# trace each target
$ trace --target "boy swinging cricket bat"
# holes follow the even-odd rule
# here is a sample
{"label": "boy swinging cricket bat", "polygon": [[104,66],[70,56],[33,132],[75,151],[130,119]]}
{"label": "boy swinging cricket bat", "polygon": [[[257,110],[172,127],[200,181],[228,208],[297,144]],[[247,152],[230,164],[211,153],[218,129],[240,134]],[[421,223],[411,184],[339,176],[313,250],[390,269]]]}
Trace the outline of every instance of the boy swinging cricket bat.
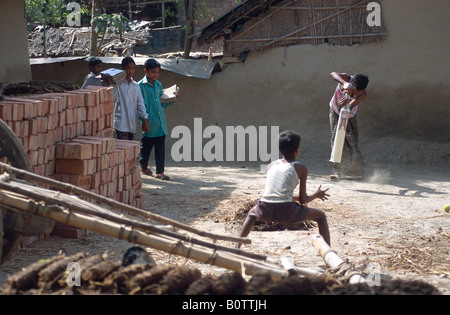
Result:
{"label": "boy swinging cricket bat", "polygon": [[332,132],[332,151],[330,159],[334,172],[329,178],[334,181],[339,180],[341,176],[352,178],[363,178],[364,174],[364,160],[359,149],[358,140],[358,130],[356,114],[358,110],[358,106],[367,96],[366,90],[369,80],[366,74],[361,73],[357,73],[352,76],[346,73],[331,72],[330,75],[332,79],[338,83],[329,104],[330,108],[329,115]]}

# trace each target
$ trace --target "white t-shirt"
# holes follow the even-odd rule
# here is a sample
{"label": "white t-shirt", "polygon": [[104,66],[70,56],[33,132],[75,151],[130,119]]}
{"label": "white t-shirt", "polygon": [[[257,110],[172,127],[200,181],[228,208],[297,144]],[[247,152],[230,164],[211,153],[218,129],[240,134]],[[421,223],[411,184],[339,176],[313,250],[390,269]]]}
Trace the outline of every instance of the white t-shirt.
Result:
{"label": "white t-shirt", "polygon": [[279,202],[293,202],[293,193],[299,182],[299,178],[293,164],[299,163],[297,161],[289,162],[283,161],[282,159],[278,159],[280,160],[274,161],[267,173],[265,190],[260,200],[262,201],[274,203]]}

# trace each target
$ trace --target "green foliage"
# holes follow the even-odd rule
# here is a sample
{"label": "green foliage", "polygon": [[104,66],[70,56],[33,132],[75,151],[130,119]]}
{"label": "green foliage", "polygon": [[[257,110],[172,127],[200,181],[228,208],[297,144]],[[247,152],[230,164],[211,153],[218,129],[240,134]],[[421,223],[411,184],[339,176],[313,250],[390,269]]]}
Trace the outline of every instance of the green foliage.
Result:
{"label": "green foliage", "polygon": [[89,21],[90,17],[89,18],[90,13],[89,6],[90,1],[62,0],[25,0],[25,17],[30,30],[31,29],[38,25],[58,27],[66,25],[67,15],[71,12],[67,10],[67,3],[72,2],[77,2],[80,4],[81,10],[82,21]]}
{"label": "green foliage", "polygon": [[97,22],[96,32],[99,34],[105,34],[108,30],[117,33],[122,34],[126,28],[128,23],[128,19],[120,13],[118,14],[103,14],[98,16],[94,18],[93,22]]}

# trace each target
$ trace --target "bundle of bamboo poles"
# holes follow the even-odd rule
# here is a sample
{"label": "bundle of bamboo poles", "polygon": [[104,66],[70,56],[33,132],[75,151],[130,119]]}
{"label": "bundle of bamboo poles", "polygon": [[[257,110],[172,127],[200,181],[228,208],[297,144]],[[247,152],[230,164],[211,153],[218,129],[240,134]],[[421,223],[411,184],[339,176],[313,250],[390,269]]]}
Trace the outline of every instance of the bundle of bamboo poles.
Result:
{"label": "bundle of bamboo poles", "polygon": [[[269,271],[273,279],[280,279],[289,275],[287,270],[268,257],[247,252],[239,249],[219,245],[214,242],[220,240],[242,243],[250,243],[249,239],[211,233],[199,230],[176,221],[104,197],[75,186],[44,177],[16,168],[0,162],[0,171],[4,172],[0,177],[0,204],[17,210],[35,214],[65,224],[116,238],[167,252],[173,254],[239,272],[243,274],[252,275],[259,271]],[[177,229],[187,231],[213,240],[212,242],[202,240],[153,224],[149,220],[172,226]],[[43,188],[32,184],[37,183],[50,188]]]}

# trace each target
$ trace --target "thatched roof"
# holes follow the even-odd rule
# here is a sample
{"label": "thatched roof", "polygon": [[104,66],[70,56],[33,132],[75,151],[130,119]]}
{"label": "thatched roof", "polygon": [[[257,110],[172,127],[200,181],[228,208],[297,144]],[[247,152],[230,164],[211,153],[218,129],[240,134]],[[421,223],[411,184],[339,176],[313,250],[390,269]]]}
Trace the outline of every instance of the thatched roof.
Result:
{"label": "thatched roof", "polygon": [[308,44],[316,45],[320,44],[347,45],[361,44],[380,41],[386,34],[384,24],[378,25],[372,25],[368,22],[368,15],[373,12],[366,7],[371,0],[257,0],[247,0],[201,30],[197,35],[197,41],[199,45],[204,45],[220,38],[224,38],[224,50],[236,55],[253,50],[261,50],[269,47]]}
{"label": "thatched roof", "polygon": [[250,19],[258,16],[266,9],[275,4],[284,1],[282,0],[248,0],[238,6],[237,6],[201,30],[197,40],[198,44],[201,45],[222,37],[230,33],[230,29],[234,28],[235,29],[239,28]]}

